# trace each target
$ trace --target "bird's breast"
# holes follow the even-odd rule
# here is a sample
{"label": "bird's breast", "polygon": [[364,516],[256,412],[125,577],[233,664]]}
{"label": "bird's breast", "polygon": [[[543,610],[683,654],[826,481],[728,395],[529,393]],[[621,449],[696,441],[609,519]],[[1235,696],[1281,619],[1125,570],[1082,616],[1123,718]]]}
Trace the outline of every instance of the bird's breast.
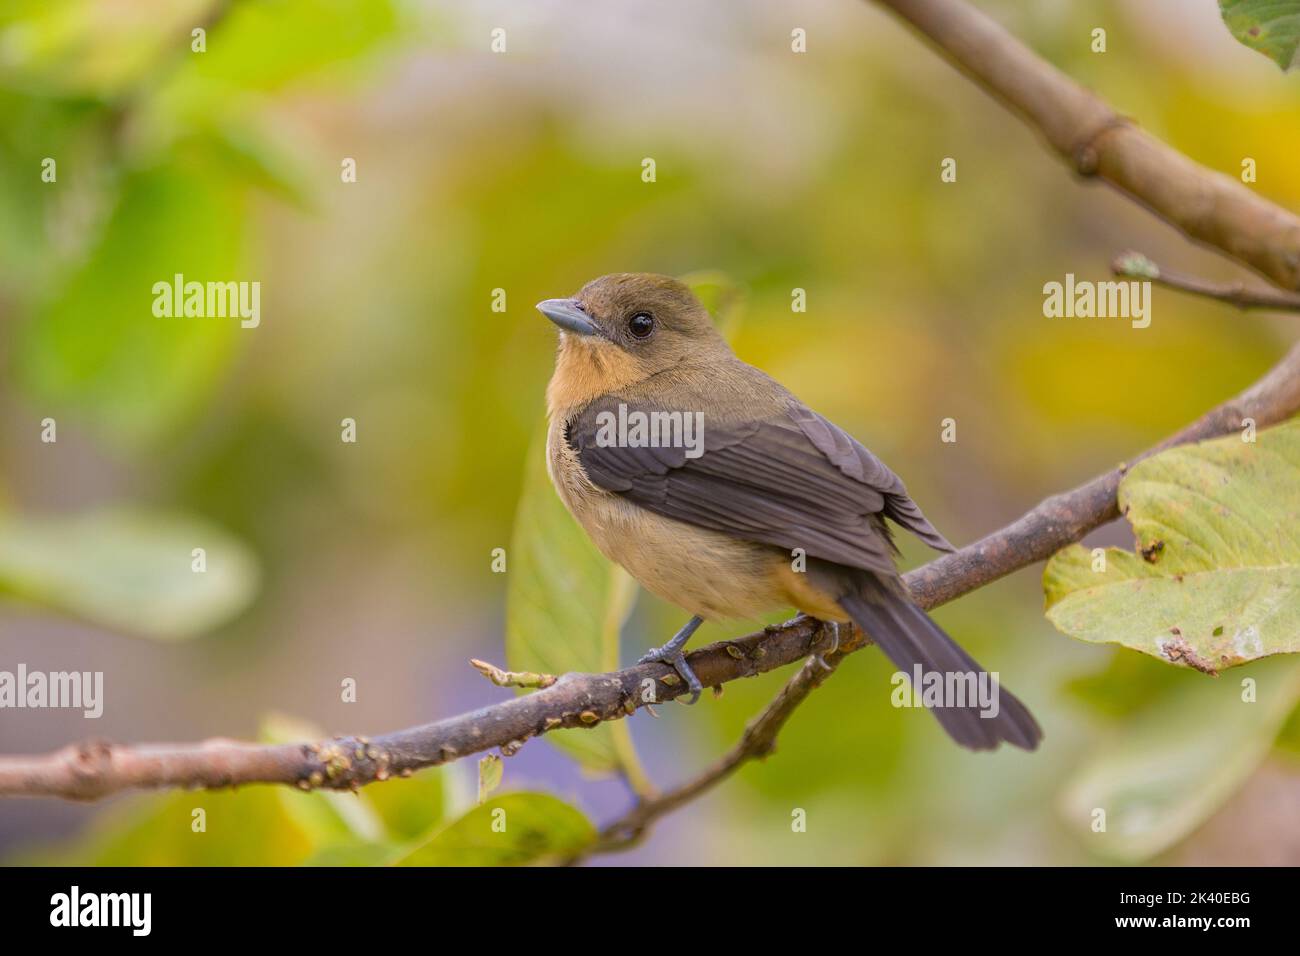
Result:
{"label": "bird's breast", "polygon": [[782,573],[789,562],[782,551],[661,516],[594,485],[584,472],[575,451],[565,439],[563,420],[555,419],[549,428],[547,448],[549,474],[561,500],[600,550],[610,560],[624,567],[640,584],[656,596],[707,619],[760,617],[773,610],[792,606]]}

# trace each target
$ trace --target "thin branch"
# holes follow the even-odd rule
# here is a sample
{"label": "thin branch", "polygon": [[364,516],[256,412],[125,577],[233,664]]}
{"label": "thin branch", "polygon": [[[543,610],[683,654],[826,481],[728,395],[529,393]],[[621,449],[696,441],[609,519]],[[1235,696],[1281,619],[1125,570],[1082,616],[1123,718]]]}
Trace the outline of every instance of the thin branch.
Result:
{"label": "thin branch", "polygon": [[777,737],[787,721],[800,704],[835,671],[848,653],[870,643],[855,626],[841,625],[841,645],[837,650],[824,656],[825,666],[810,657],[761,713],[747,725],[740,741],[726,754],[694,778],[657,796],[642,800],[626,814],[603,828],[598,841],[586,853],[600,853],[630,849],[643,839],[655,821],[695,799],[722,782],[749,760],[764,759],[774,751]]}
{"label": "thin branch", "polygon": [[1300,292],[1300,217],[1247,189],[1239,180],[1205,168],[1137,127],[1097,96],[1037,55],[983,12],[960,0],[875,0],[910,23],[952,63],[1042,134],[1049,145],[1081,175],[1100,178],[1199,242],[1209,245],[1255,270],[1283,288]]}
{"label": "thin branch", "polygon": [[1169,288],[1209,298],[1230,304],[1244,310],[1257,308],[1292,312],[1300,311],[1300,294],[1270,287],[1248,286],[1241,282],[1227,283],[1216,283],[1196,277],[1172,272],[1161,267],[1140,252],[1126,251],[1112,261],[1112,270],[1115,275],[1130,278],[1147,280]]}
{"label": "thin branch", "polygon": [[[303,788],[351,789],[497,747],[512,754],[527,740],[556,729],[588,727],[627,716],[646,704],[671,700],[685,691],[670,667],[653,662],[603,674],[566,674],[549,687],[442,721],[370,738],[350,736],[310,744],[262,745],[222,739],[200,743],[125,746],[94,740],[45,755],[0,757],[0,796],[52,796],[90,800],[130,788],[213,788],[255,783],[289,784]],[[904,576],[920,606],[930,609],[1043,559],[1117,516],[1116,491],[1124,470],[1123,465],[1067,493],[1049,498],[1013,524],[955,553],[946,555]],[[820,635],[819,622],[802,618],[733,640],[711,644],[688,655],[691,665],[706,686],[714,686],[788,665],[807,657]],[[1169,446],[1234,432],[1247,417],[1263,428],[1300,411],[1300,348],[1299,344],[1257,384],[1139,457]],[[642,803],[638,818],[620,826],[623,836],[719,781],[750,757],[766,753],[788,715],[830,672],[814,673],[806,666],[751,728],[737,753],[725,758],[708,778],[657,798],[667,804]],[[841,651],[827,657],[832,666],[862,642],[850,636]]]}

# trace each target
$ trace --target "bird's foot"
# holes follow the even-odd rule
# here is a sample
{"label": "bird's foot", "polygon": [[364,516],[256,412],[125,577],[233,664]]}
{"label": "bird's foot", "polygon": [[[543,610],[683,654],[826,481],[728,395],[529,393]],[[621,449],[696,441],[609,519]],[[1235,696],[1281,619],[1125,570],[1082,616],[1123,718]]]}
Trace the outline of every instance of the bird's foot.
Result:
{"label": "bird's foot", "polygon": [[664,647],[656,648],[648,652],[639,659],[638,663],[662,662],[672,666],[676,673],[686,684],[691,694],[689,699],[682,702],[688,705],[692,705],[696,703],[701,695],[704,687],[687,662],[684,653],[680,650],[672,651],[666,644]]}
{"label": "bird's foot", "polygon": [[692,696],[685,703],[690,706],[697,702],[702,693],[703,685],[687,663],[683,649],[689,639],[702,622],[702,618],[695,616],[669,641],[661,647],[651,649],[638,660],[638,664],[657,662],[669,664],[686,684]]}
{"label": "bird's foot", "polygon": [[826,662],[825,657],[838,649],[840,644],[840,624],[836,622],[830,622],[822,621],[823,629],[830,634],[830,646],[823,649],[815,649],[812,655],[814,660],[826,670],[832,670],[831,666]]}

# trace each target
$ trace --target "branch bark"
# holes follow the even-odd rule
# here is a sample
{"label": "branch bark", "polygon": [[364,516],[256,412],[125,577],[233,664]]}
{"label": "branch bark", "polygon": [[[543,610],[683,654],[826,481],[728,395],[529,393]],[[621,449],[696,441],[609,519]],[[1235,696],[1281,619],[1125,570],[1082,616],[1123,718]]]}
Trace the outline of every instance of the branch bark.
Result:
{"label": "branch bark", "polygon": [[[627,716],[646,704],[672,700],[685,690],[669,666],[652,662],[602,674],[566,674],[544,689],[438,722],[368,738],[352,735],[313,743],[268,746],[220,738],[196,744],[121,745],[91,740],[45,755],[0,757],[0,796],[52,796],[90,801],[129,788],[215,788],[255,783],[289,784],[304,789],[351,789],[494,748],[513,754],[526,741],[556,729],[588,727]],[[904,578],[920,606],[930,609],[1041,560],[1117,516],[1116,491],[1125,469],[1122,465],[1069,492],[1050,497],[1014,523],[969,546],[908,573]],[[626,843],[653,820],[713,786],[747,760],[768,753],[790,712],[831,673],[807,664],[750,727],[739,746],[700,779],[640,805],[606,832],[610,844]],[[689,655],[689,662],[706,686],[716,686],[792,664],[808,656],[821,633],[818,621],[803,618],[742,637],[705,646]],[[1262,428],[1300,411],[1300,348],[1299,344],[1257,384],[1138,457],[1142,458],[1168,446],[1231,433],[1249,416]],[[855,630],[827,661],[833,666],[865,643]]]}
{"label": "branch bark", "polygon": [[1097,96],[1042,59],[985,14],[961,0],[875,0],[911,24],[952,63],[1029,124],[1082,176],[1100,178],[1182,231],[1189,238],[1215,248],[1265,276],[1284,289],[1300,291],[1300,217],[1247,189],[1241,182],[1200,165],[1137,127]]}

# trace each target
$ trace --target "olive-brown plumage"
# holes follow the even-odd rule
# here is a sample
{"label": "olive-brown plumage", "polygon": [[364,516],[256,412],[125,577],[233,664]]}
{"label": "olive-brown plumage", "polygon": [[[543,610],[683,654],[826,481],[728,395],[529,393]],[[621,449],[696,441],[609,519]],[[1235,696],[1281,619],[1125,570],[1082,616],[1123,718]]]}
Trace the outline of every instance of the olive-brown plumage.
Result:
{"label": "olive-brown plumage", "polygon": [[[546,300],[538,308],[562,328],[556,366],[547,394],[550,423],[547,447],[549,473],[562,500],[602,552],[652,592],[697,616],[670,644],[644,658],[669,661],[697,686],[680,650],[700,619],[752,617],[790,606],[828,622],[855,621],[903,672],[980,674],[983,670],[910,600],[897,571],[887,518],[940,550],[952,547],[921,513],[896,475],[853,437],[807,407],[768,375],[736,358],[688,287],[666,276],[618,273],[595,280],[570,299]],[[981,717],[979,706],[934,708],[935,717],[958,742],[974,749],[990,749],[1003,740],[1034,749],[1042,734],[1026,707],[1004,690],[996,716]],[[657,421],[662,428],[610,441],[612,421]],[[698,434],[682,431],[682,423],[699,425]]]}

